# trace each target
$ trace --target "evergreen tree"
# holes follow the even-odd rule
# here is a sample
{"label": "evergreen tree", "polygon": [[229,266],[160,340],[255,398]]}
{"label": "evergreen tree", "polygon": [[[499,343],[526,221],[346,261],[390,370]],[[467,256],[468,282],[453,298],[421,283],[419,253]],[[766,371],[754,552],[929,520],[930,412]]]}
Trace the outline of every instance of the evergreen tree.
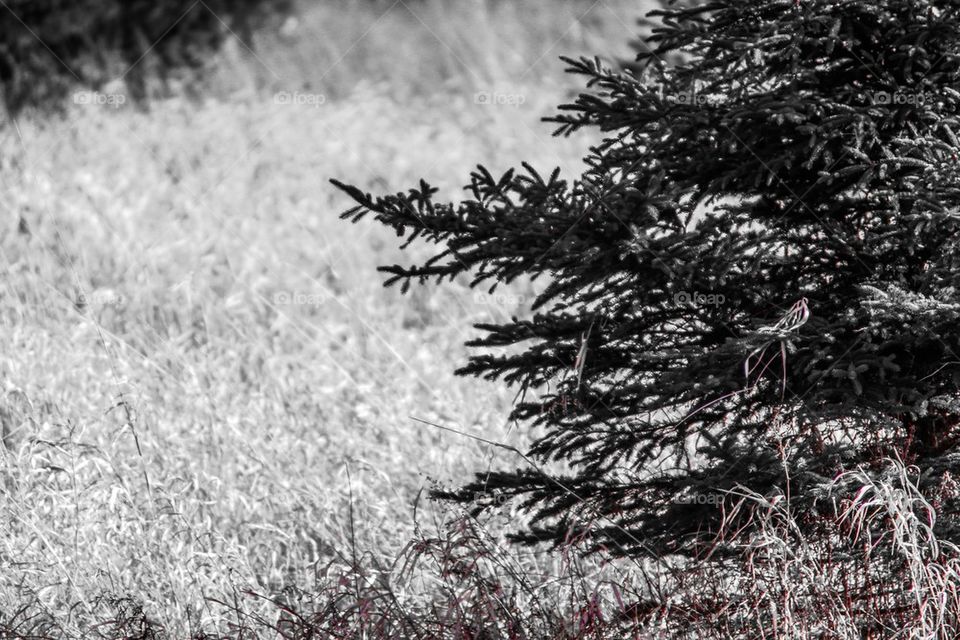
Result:
{"label": "evergreen tree", "polygon": [[[529,455],[536,463],[565,462],[570,472],[556,476],[528,467],[480,475],[466,487],[440,496],[465,502],[497,490],[517,501],[534,517],[512,535],[518,542],[562,544],[575,535],[597,548],[635,557],[684,556],[721,563],[732,531],[744,536],[757,529],[756,510],[730,507],[744,492],[791,504],[810,540],[830,538],[840,519],[835,477],[853,469],[879,478],[892,457],[920,467],[919,488],[939,508],[933,529],[943,539],[960,543],[951,475],[960,472],[956,444],[960,435],[960,236],[960,122],[960,3],[953,0],[712,0],[653,12],[660,22],[630,70],[607,69],[598,59],[567,60],[573,72],[587,76],[589,89],[551,118],[561,135],[589,126],[604,132],[606,141],[591,149],[585,173],[568,183],[555,172],[544,178],[530,166],[495,177],[481,166],[472,174],[466,201],[434,203],[435,189],[424,183],[406,192],[377,198],[335,180],[358,204],[343,216],[356,221],[369,213],[410,242],[418,237],[441,247],[422,265],[381,267],[391,285],[472,275],[471,286],[491,287],[526,277],[548,280],[531,316],[476,326],[483,336],[468,344],[481,350],[458,372],[552,393],[533,400],[524,393],[511,418],[539,429]],[[845,562],[863,562],[864,549],[851,548]]]}

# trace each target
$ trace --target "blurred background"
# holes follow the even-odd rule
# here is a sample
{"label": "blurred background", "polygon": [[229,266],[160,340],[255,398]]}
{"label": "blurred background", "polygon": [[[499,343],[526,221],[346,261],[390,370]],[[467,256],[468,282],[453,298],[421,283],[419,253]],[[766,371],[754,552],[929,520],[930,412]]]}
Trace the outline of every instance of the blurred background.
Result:
{"label": "blurred background", "polygon": [[[628,58],[647,2],[619,0],[402,0],[115,2],[8,1],[0,6],[0,85],[3,89],[0,218],[0,425],[3,429],[0,558],[0,623],[33,616],[79,638],[104,615],[105,599],[129,596],[176,637],[229,627],[239,608],[250,615],[268,605],[244,593],[274,594],[315,585],[321,568],[350,550],[390,559],[415,530],[414,505],[441,523],[444,507],[418,503],[422,491],[517,461],[510,452],[416,422],[414,417],[522,447],[530,436],[505,423],[515,390],[451,374],[465,359],[473,324],[509,317],[531,303],[531,286],[522,282],[487,296],[458,281],[409,293],[383,288],[376,266],[413,261],[384,229],[337,219],[349,203],[327,183],[333,177],[378,193],[406,189],[424,178],[455,201],[478,162],[498,174],[526,160],[544,174],[559,166],[574,179],[597,132],[559,139],[540,120],[580,91],[579,78],[565,74],[559,55]],[[523,552],[532,566],[551,561]]]}

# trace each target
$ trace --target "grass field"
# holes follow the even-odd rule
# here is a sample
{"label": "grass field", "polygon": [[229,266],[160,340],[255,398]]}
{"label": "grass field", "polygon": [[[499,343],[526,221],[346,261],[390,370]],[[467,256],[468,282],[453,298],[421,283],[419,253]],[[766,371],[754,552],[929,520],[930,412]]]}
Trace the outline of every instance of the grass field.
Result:
{"label": "grass field", "polygon": [[[414,504],[431,483],[458,483],[477,470],[519,464],[509,453],[417,422],[416,417],[521,446],[525,437],[504,422],[513,396],[508,388],[451,376],[465,358],[471,323],[509,315],[530,298],[522,284],[491,300],[470,291],[463,282],[401,294],[382,288],[375,266],[410,261],[389,234],[371,224],[349,225],[336,216],[349,203],[326,182],[336,176],[377,192],[404,189],[424,177],[453,199],[477,162],[501,172],[525,159],[546,172],[557,166],[574,175],[591,138],[554,139],[539,121],[576,86],[556,58],[560,53],[624,53],[637,3],[532,2],[427,4],[314,6],[279,33],[260,33],[256,54],[235,43],[218,60],[206,101],[157,100],[146,111],[95,97],[52,119],[26,115],[2,128],[3,232],[0,238],[0,357],[4,534],[0,540],[0,623],[10,633],[29,631],[62,637],[130,636],[142,613],[172,638],[277,625],[277,598],[334,584],[342,568],[392,558],[415,536]],[[421,500],[416,508],[422,530],[440,530],[457,512]],[[557,561],[516,551],[504,556],[534,574],[555,570]],[[428,574],[419,578],[420,598],[434,587]]]}

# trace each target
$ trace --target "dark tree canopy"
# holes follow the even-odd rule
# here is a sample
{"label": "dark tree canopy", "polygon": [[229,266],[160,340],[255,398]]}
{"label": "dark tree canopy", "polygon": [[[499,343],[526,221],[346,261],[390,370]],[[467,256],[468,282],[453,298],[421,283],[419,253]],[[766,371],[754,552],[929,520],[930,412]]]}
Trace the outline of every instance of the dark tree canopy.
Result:
{"label": "dark tree canopy", "polygon": [[138,0],[8,0],[0,9],[0,90],[7,108],[15,111],[30,104],[48,108],[74,86],[97,86],[122,73],[134,92],[142,91],[144,81],[153,77],[164,78],[169,72],[202,67],[210,55],[231,32],[249,42],[250,30],[271,13],[286,11],[290,4],[288,0],[207,0],[203,2]]}
{"label": "dark tree canopy", "polygon": [[[502,491],[534,513],[533,525],[514,533],[517,541],[563,543],[572,532],[611,552],[635,556],[700,555],[709,547],[716,558],[722,531],[751,531],[749,509],[723,521],[723,504],[694,497],[748,490],[775,500],[788,497],[813,536],[837,513],[831,490],[838,473],[859,468],[878,475],[890,457],[921,467],[921,490],[932,496],[960,465],[956,446],[960,432],[960,235],[960,121],[960,3],[950,0],[719,0],[655,12],[661,23],[630,70],[608,70],[597,60],[568,60],[573,71],[588,78],[588,90],[553,118],[561,135],[589,126],[605,132],[605,143],[591,149],[585,173],[571,182],[527,167],[496,178],[482,167],[473,173],[467,200],[454,204],[435,202],[428,183],[400,194],[376,198],[335,180],[359,205],[343,215],[356,221],[369,213],[409,241],[421,238],[441,248],[422,265],[381,267],[393,285],[471,275],[473,285],[491,287],[529,276],[549,281],[531,316],[476,327],[483,335],[469,344],[480,351],[457,373],[502,380],[526,390],[553,390],[545,398],[520,400],[511,417],[537,428],[532,459],[567,462],[570,473],[554,478],[529,468],[482,475],[465,487],[441,496],[467,502],[483,492]],[[939,493],[936,533],[958,543],[956,495]],[[713,204],[702,217],[694,209]]]}

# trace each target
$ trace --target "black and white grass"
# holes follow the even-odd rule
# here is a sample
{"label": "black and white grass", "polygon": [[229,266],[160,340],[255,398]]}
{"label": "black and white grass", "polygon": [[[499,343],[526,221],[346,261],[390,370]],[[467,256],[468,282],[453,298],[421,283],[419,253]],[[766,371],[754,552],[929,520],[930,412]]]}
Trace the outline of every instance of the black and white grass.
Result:
{"label": "black and white grass", "polygon": [[729,0],[676,2],[638,23],[654,5],[626,0],[359,0],[271,3],[254,0],[152,3],[84,0],[72,4],[0,2],[0,83],[4,99],[2,175],[0,402],[0,636],[15,638],[849,638],[954,638],[960,615],[957,513],[958,337],[957,175],[958,7],[952,0]]}

